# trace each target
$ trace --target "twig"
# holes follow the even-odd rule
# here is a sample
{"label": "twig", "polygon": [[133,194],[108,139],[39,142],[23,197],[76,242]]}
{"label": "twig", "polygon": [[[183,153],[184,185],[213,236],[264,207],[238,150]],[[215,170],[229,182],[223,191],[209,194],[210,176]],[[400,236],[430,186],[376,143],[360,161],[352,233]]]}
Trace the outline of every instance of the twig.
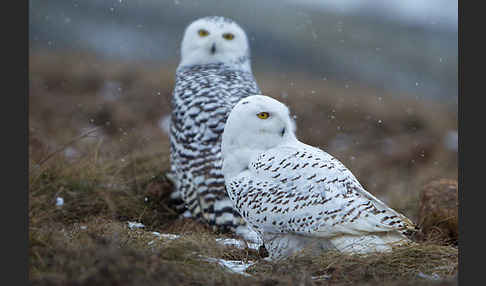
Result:
{"label": "twig", "polygon": [[40,166],[41,166],[46,162],[57,154],[61,152],[74,143],[86,137],[92,133],[93,133],[102,127],[96,127],[74,138],[68,142],[63,145],[59,148],[53,152],[49,154],[37,164]]}

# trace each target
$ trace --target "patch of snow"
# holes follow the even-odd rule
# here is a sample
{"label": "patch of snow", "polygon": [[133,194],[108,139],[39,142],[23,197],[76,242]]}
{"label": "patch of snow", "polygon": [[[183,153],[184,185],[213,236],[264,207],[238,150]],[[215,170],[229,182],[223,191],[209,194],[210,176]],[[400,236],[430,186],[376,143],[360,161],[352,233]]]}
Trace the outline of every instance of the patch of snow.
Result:
{"label": "patch of snow", "polygon": [[128,226],[130,229],[139,228],[143,228],[145,227],[142,223],[134,222],[130,222],[129,220],[128,225]]}
{"label": "patch of snow", "polygon": [[[229,238],[217,238],[216,241],[217,242],[224,245],[233,246],[242,249],[246,248],[245,242],[237,239]],[[247,242],[248,248],[258,250],[260,246],[258,243],[255,243]]]}
{"label": "patch of snow", "polygon": [[56,200],[56,206],[63,206],[64,202],[64,199],[61,197],[57,197]]}
{"label": "patch of snow", "polygon": [[319,281],[323,280],[327,280],[331,278],[331,275],[323,274],[325,275],[316,276],[312,276],[311,279],[314,280]]}
{"label": "patch of snow", "polygon": [[181,215],[185,218],[191,218],[192,216],[191,212],[188,210],[187,210]]}
{"label": "patch of snow", "polygon": [[152,232],[152,234],[160,238],[164,238],[172,240],[174,239],[178,239],[180,236],[181,235],[171,234],[161,234],[158,232]]}
{"label": "patch of snow", "polygon": [[214,258],[209,257],[207,258],[202,259],[209,262],[215,262],[219,264],[229,271],[243,275],[248,276],[252,276],[244,271],[249,267],[256,263],[252,261],[245,262],[237,260],[229,260]]}
{"label": "patch of snow", "polygon": [[423,272],[419,272],[417,275],[418,277],[429,280],[439,280],[440,278],[440,276],[438,274],[434,273],[431,275],[424,274]]}
{"label": "patch of snow", "polygon": [[226,245],[234,246],[238,248],[242,248],[244,247],[240,240],[235,239],[231,238],[217,238],[216,241],[221,244]]}

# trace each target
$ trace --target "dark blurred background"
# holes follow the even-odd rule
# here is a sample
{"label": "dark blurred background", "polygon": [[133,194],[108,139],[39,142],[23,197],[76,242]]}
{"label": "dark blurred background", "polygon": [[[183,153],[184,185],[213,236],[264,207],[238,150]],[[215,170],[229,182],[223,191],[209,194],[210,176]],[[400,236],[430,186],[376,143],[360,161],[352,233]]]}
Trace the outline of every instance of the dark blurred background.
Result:
{"label": "dark blurred background", "polygon": [[223,15],[234,19],[248,31],[251,44],[254,70],[256,74],[261,71],[279,72],[284,75],[288,71],[305,73],[308,78],[339,80],[345,85],[369,85],[375,88],[453,102],[457,101],[458,91],[457,77],[458,51],[457,22],[457,0],[367,0],[337,0],[327,1],[309,0],[259,1],[253,0],[241,1],[145,0],[141,1],[129,0],[50,0],[46,1],[30,1],[29,21],[31,53],[39,49],[89,51],[103,57],[161,64],[178,62],[179,46],[185,26],[196,18],[209,15]]}

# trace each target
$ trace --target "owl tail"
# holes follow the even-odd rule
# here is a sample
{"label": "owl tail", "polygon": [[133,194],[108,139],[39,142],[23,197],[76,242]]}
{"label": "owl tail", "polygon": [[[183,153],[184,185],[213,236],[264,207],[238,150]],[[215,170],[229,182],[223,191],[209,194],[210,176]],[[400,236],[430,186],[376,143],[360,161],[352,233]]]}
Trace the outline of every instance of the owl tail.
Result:
{"label": "owl tail", "polygon": [[387,252],[391,251],[393,246],[397,246],[405,244],[411,242],[408,238],[402,234],[398,232],[389,232],[385,233],[379,233],[362,236],[345,235],[331,239],[331,243],[340,251],[346,253],[357,253],[362,254],[374,252]]}

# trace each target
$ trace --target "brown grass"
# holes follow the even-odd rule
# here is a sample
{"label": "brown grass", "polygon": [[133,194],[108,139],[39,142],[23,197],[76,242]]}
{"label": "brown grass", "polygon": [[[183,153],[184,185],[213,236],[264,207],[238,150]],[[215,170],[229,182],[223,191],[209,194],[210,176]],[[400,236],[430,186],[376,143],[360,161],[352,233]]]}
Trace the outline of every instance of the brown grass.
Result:
{"label": "brown grass", "polygon": [[261,275],[285,275],[292,272],[305,272],[314,280],[324,280],[330,283],[349,284],[368,283],[372,284],[388,282],[406,281],[412,285],[424,281],[420,278],[419,273],[427,275],[438,275],[444,278],[453,278],[457,271],[457,264],[458,256],[456,247],[442,246],[424,243],[398,247],[392,253],[360,255],[347,255],[336,252],[331,252],[315,257],[308,256],[288,259],[278,264],[269,263],[265,266],[256,265],[249,273],[257,273]]}
{"label": "brown grass", "polygon": [[[171,186],[164,176],[169,167],[169,151],[168,136],[158,127],[159,119],[169,113],[175,66],[165,67],[144,64],[104,61],[88,55],[72,54],[30,54],[29,133],[29,225],[30,281],[38,285],[337,285],[421,285],[430,284],[457,285],[458,248],[447,243],[427,239],[409,247],[397,248],[393,253],[367,256],[350,256],[330,252],[316,257],[294,257],[279,263],[271,263],[261,259],[255,250],[225,246],[215,242],[215,238],[233,235],[213,233],[209,227],[189,219],[179,219],[177,213],[167,204]],[[260,74],[254,71],[264,93],[286,102],[297,117],[298,136],[305,142],[323,148],[346,164],[369,191],[417,222],[420,190],[423,185],[437,178],[457,179],[457,153],[444,148],[442,141],[448,130],[457,130],[457,112],[454,107],[356,86],[345,88],[339,82],[307,80],[303,75],[285,75],[293,80],[293,84],[276,74]],[[246,271],[252,276],[245,276],[229,272],[217,264],[203,261],[200,256],[257,262]],[[181,234],[178,240],[158,239],[153,232]],[[126,221],[138,221],[146,226],[142,229],[129,229]],[[110,89],[117,101],[101,95],[107,92],[107,82],[117,83]],[[65,204],[61,207],[55,207],[56,197],[63,197]],[[437,283],[424,277],[438,275],[443,279]],[[97,131],[85,137],[79,135],[96,127]]]}

